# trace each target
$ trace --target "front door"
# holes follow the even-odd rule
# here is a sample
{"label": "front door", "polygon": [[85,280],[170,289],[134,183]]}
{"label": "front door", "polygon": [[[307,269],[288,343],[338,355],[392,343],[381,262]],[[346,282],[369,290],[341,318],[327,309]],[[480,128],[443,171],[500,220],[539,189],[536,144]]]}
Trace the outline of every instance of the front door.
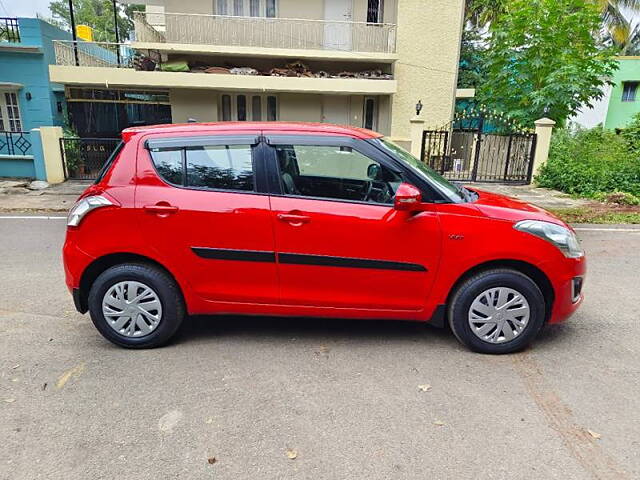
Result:
{"label": "front door", "polygon": [[147,149],[138,149],[138,183],[135,202],[139,218],[140,231],[159,259],[172,269],[181,272],[196,293],[208,301],[243,303],[278,303],[278,292],[272,224],[268,196],[260,192],[256,140],[259,133],[249,137],[186,137],[151,139],[147,141]]}
{"label": "front door", "polygon": [[325,18],[326,23],[324,29],[324,48],[330,50],[337,50],[350,51],[352,43],[351,38],[352,31],[350,22],[352,21],[352,0],[324,0]]}
{"label": "front door", "polygon": [[346,138],[318,139],[303,136],[274,138],[269,139],[273,154],[272,161],[280,179],[282,194],[271,197],[282,304],[395,311],[417,311],[423,309],[436,270],[441,248],[438,216],[427,212],[415,215],[393,210],[393,194],[403,179],[400,175],[378,160],[375,148],[367,143]]}
{"label": "front door", "polygon": [[349,116],[350,102],[350,96],[332,96],[326,95],[322,97],[322,106],[323,110],[322,115],[322,121],[325,123],[329,123],[341,125],[349,125],[350,115]]}

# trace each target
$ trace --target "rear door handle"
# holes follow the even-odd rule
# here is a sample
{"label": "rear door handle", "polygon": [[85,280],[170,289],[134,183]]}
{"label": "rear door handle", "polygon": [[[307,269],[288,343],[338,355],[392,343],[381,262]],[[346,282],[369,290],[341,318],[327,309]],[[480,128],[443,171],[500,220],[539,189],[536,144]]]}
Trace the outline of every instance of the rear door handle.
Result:
{"label": "rear door handle", "polygon": [[311,218],[308,216],[298,214],[284,213],[277,214],[277,218],[281,221],[289,223],[293,225],[300,225],[308,223],[311,221]]}
{"label": "rear door handle", "polygon": [[169,204],[165,202],[161,202],[154,205],[147,205],[143,207],[144,211],[149,213],[153,213],[162,215],[166,215],[176,213],[179,209],[178,207]]}

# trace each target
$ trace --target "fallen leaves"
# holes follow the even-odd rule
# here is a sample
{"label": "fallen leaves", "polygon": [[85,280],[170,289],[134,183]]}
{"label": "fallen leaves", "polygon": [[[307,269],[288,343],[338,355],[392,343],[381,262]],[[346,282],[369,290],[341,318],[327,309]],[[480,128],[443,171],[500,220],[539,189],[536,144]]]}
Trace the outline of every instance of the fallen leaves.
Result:
{"label": "fallen leaves", "polygon": [[427,384],[422,384],[424,385],[418,385],[418,389],[423,392],[427,392],[432,389],[431,385]]}
{"label": "fallen leaves", "polygon": [[15,398],[6,398],[5,397],[4,402],[8,403],[12,403],[15,402]]}
{"label": "fallen leaves", "polygon": [[217,461],[218,460],[214,457],[209,457],[207,460],[208,464],[212,465],[216,463]]}
{"label": "fallen leaves", "polygon": [[61,390],[69,380],[74,376],[78,376],[84,371],[85,367],[85,363],[84,362],[68,370],[62,374],[56,382],[56,387]]}
{"label": "fallen leaves", "polygon": [[204,422],[207,424],[211,424],[213,423],[213,419],[214,418],[210,417]]}
{"label": "fallen leaves", "polygon": [[588,429],[587,431],[591,437],[597,440],[601,438],[602,436],[602,435],[594,431]]}
{"label": "fallen leaves", "polygon": [[444,426],[446,425],[445,422],[444,422],[440,420],[435,420],[433,423],[434,425],[439,426]]}
{"label": "fallen leaves", "polygon": [[291,460],[293,460],[297,458],[298,454],[298,452],[294,449],[287,449],[286,452],[286,456]]}

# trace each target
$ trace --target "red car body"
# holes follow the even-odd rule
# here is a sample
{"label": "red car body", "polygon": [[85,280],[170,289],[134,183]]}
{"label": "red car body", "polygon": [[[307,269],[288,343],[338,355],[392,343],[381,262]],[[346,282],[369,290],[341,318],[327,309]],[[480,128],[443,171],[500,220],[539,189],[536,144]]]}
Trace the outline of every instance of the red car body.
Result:
{"label": "red car body", "polygon": [[[352,318],[376,318],[410,320],[442,324],[453,287],[473,272],[493,266],[509,266],[525,273],[536,281],[547,301],[546,321],[553,324],[565,320],[582,303],[582,293],[574,293],[573,280],[585,276],[585,258],[567,258],[556,246],[533,235],[514,229],[514,223],[524,220],[539,220],[565,226],[560,219],[537,207],[507,197],[479,190],[474,201],[454,203],[421,203],[418,211],[402,211],[388,205],[294,197],[270,192],[234,192],[181,188],[167,184],[155,170],[147,141],[185,137],[249,135],[265,140],[263,148],[268,148],[270,135],[285,135],[293,137],[338,138],[354,142],[368,142],[380,136],[362,129],[315,124],[233,123],[172,125],[128,129],[123,132],[124,145],[98,182],[87,189],[80,198],[100,194],[111,200],[115,205],[89,212],[78,227],[69,226],[63,252],[67,286],[73,293],[77,309],[85,313],[90,284],[103,269],[122,261],[142,259],[164,267],[179,284],[188,314],[215,314],[220,313]],[[243,258],[234,258],[235,252],[243,252]]]}

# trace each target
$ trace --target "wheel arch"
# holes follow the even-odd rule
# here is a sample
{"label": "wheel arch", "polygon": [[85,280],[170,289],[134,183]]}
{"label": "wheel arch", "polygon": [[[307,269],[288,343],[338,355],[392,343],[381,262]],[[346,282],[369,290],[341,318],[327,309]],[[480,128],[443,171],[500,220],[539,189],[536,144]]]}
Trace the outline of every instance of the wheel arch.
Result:
{"label": "wheel arch", "polygon": [[546,274],[536,266],[530,263],[520,260],[501,259],[497,260],[493,260],[481,263],[469,269],[458,278],[450,290],[446,300],[447,307],[460,286],[470,277],[484,271],[499,268],[508,268],[519,272],[529,277],[540,289],[545,300],[545,323],[549,320],[555,299],[555,292],[551,282]]}
{"label": "wheel arch", "polygon": [[186,308],[186,303],[184,293],[180,284],[173,273],[158,261],[143,255],[126,252],[119,252],[105,255],[97,258],[84,269],[80,281],[76,306],[81,313],[86,313],[88,310],[88,298],[91,287],[98,276],[109,268],[117,265],[131,263],[145,264],[154,266],[162,270],[170,276],[177,285]]}

